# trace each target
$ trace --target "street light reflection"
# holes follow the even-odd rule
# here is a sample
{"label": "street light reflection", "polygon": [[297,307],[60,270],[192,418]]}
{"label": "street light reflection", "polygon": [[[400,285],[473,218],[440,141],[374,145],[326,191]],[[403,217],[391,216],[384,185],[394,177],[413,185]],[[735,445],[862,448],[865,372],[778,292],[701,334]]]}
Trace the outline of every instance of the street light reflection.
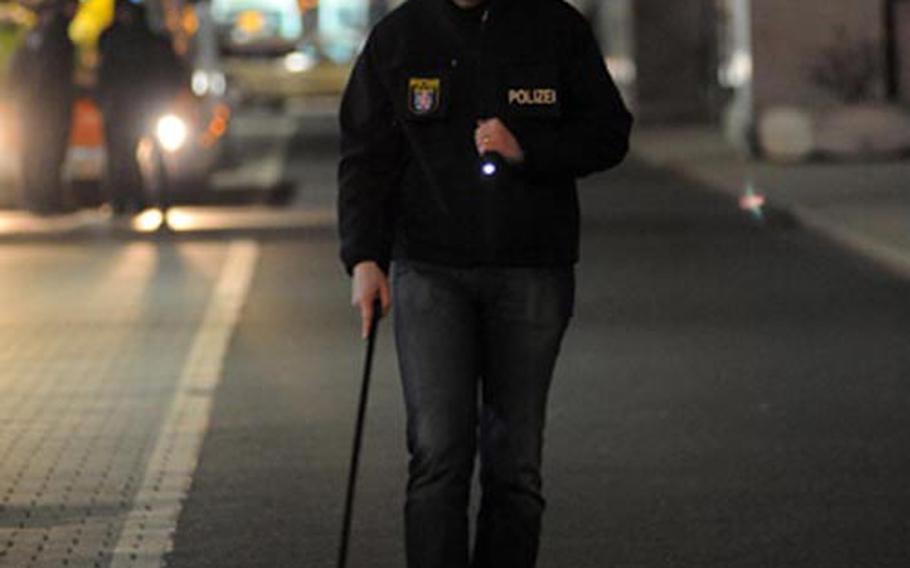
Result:
{"label": "street light reflection", "polygon": [[168,227],[174,231],[184,231],[191,230],[196,227],[197,222],[193,214],[187,211],[180,209],[171,209],[167,211],[165,220]]}
{"label": "street light reflection", "polygon": [[150,233],[159,230],[165,224],[165,216],[163,212],[158,209],[147,209],[142,212],[132,219],[132,226],[135,231],[145,233]]}
{"label": "street light reflection", "polygon": [[16,234],[45,234],[64,233],[77,230],[85,227],[101,225],[109,221],[111,216],[110,211],[103,208],[95,210],[86,210],[49,217],[38,217],[24,211],[6,211],[0,212],[0,235],[4,236]]}

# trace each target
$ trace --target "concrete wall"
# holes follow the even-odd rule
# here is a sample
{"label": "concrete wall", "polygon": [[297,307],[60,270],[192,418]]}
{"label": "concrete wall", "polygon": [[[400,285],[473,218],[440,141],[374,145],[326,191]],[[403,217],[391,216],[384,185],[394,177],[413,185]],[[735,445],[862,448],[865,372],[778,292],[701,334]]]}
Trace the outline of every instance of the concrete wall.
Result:
{"label": "concrete wall", "polygon": [[842,27],[850,38],[884,42],[884,1],[874,0],[752,0],[752,22],[754,81],[754,102],[758,111],[771,106],[794,105],[812,108],[820,108],[832,103],[834,99],[814,85],[810,77],[810,69],[818,59],[819,53],[835,41],[837,30]]}
{"label": "concrete wall", "polygon": [[910,1],[906,0],[895,5],[895,31],[896,67],[898,94],[899,99],[905,103],[910,105]]}

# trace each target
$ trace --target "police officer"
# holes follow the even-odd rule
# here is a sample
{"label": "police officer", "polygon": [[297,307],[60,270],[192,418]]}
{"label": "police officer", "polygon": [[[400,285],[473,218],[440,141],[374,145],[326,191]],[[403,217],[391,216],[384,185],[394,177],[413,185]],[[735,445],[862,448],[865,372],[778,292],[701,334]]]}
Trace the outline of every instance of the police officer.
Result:
{"label": "police officer", "polygon": [[13,56],[8,80],[12,91],[16,95],[21,121],[21,167],[23,198],[26,208],[37,214],[55,214],[65,212],[70,206],[64,194],[61,172],[68,144],[75,91],[74,82],[75,48],[68,35],[68,27],[78,5],[72,1],[45,1],[37,6],[38,23],[30,30]]}
{"label": "police officer", "polygon": [[[536,561],[544,501],[541,491],[541,455],[546,403],[554,365],[574,304],[574,265],[578,259],[579,214],[575,179],[617,165],[627,152],[631,119],[610,76],[587,21],[562,0],[410,0],[378,24],[356,64],[341,106],[342,157],[339,169],[339,216],[343,262],[353,277],[353,304],[360,309],[365,334],[373,316],[373,300],[380,298],[384,311],[395,305],[395,334],[407,413],[407,441],[411,458],[405,512],[408,566],[417,568],[530,568]],[[467,512],[474,461],[479,452],[482,495],[474,551],[470,555]]]}
{"label": "police officer", "polygon": [[126,214],[142,210],[147,204],[136,154],[140,139],[149,132],[154,121],[173,101],[184,82],[182,65],[168,37],[154,33],[150,28],[144,5],[128,0],[116,0],[114,23],[102,35],[99,41],[101,59],[98,85],[101,107],[105,124],[106,146],[108,158],[105,184],[115,214]]}

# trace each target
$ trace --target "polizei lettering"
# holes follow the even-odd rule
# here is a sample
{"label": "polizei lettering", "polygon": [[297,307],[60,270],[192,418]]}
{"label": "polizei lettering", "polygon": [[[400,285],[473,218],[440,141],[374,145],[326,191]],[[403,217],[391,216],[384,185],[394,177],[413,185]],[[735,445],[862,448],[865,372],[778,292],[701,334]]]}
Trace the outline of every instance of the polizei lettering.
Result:
{"label": "polizei lettering", "polygon": [[510,89],[508,93],[508,100],[510,105],[530,106],[533,105],[545,105],[549,106],[557,104],[558,98],[556,89]]}

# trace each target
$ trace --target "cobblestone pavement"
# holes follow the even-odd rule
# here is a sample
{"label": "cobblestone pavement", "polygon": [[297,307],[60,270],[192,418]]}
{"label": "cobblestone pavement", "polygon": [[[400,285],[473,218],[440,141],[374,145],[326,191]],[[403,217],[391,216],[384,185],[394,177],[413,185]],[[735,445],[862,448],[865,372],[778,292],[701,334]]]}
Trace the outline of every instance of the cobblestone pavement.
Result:
{"label": "cobblestone pavement", "polygon": [[23,246],[0,248],[0,436],[0,566],[31,568],[54,566],[92,567],[109,565],[118,553],[130,566],[149,545],[143,539],[154,534],[154,518],[137,527],[126,541],[122,532],[145,480],[146,469],[191,346],[226,254],[224,244],[190,244],[175,246],[135,243],[123,246]]}

